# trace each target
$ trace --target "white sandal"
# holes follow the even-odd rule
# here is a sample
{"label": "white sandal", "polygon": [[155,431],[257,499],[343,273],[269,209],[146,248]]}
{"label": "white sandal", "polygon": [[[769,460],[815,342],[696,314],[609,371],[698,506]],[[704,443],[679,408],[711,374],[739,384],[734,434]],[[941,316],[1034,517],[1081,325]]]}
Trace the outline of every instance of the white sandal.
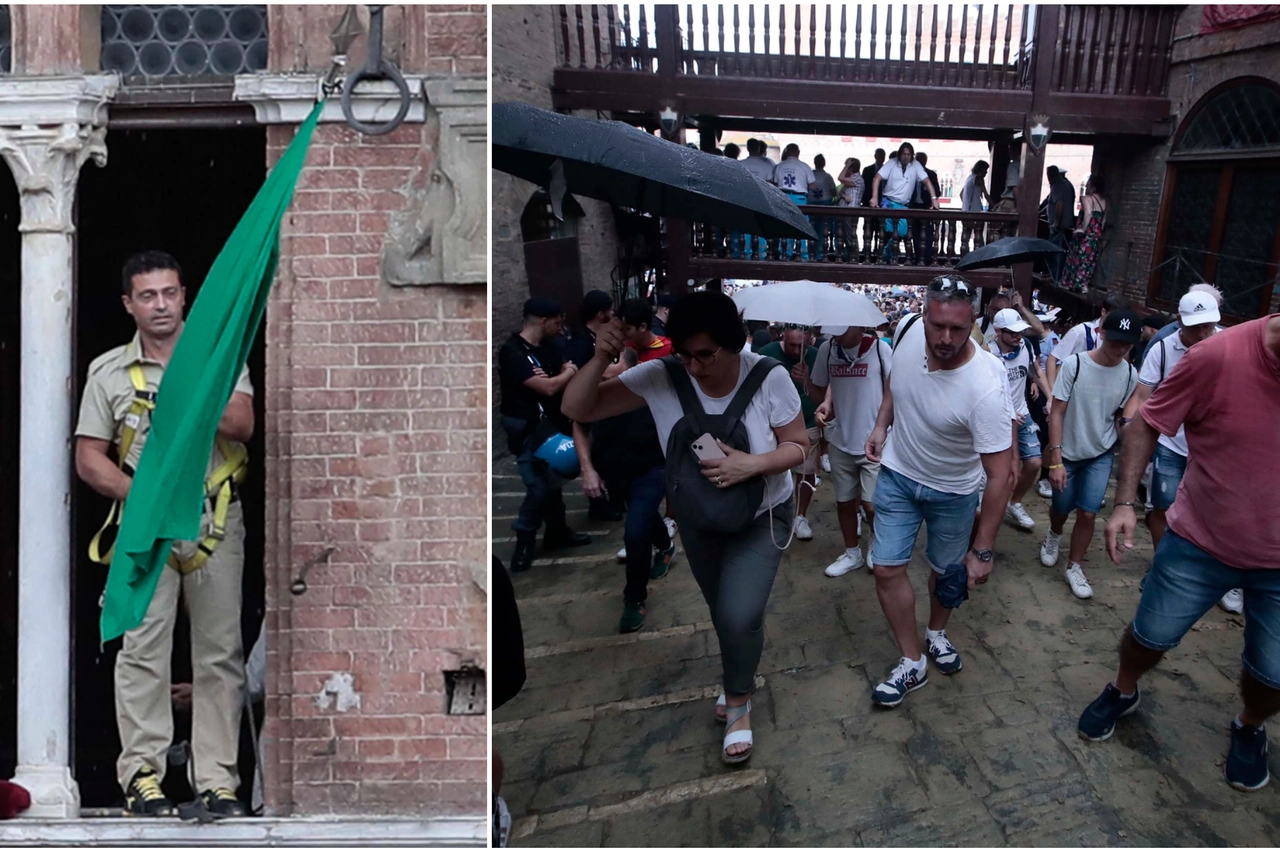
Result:
{"label": "white sandal", "polygon": [[[753,741],[752,732],[749,728],[733,732],[727,732],[723,741],[722,752],[722,758],[726,764],[734,764],[744,762],[750,758],[752,753]],[[741,706],[726,706],[726,727],[731,726],[751,711],[751,704],[749,700],[747,703]],[[727,753],[728,746],[745,743],[749,746],[746,751],[735,755]]]}

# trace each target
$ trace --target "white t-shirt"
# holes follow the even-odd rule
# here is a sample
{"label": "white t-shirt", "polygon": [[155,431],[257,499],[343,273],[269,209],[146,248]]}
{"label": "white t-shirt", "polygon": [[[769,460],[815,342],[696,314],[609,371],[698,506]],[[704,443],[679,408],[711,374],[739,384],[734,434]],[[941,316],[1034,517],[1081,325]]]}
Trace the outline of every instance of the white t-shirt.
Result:
{"label": "white t-shirt", "polygon": [[904,171],[899,160],[896,157],[886,162],[877,175],[881,178],[880,199],[886,198],[900,204],[908,204],[914,195],[917,184],[922,181],[927,181],[928,176],[923,167],[914,158]]}
{"label": "white t-shirt", "polygon": [[773,179],[775,164],[769,158],[761,156],[749,156],[745,160],[739,161],[743,167],[760,179],[770,183]]}
{"label": "white t-shirt", "polygon": [[[1179,331],[1160,340],[1146,352],[1138,378],[1139,383],[1155,388],[1167,377],[1189,349],[1182,343]],[[1158,443],[1186,458],[1189,454],[1184,427],[1180,425],[1176,434],[1172,438],[1161,434],[1158,439]]]}
{"label": "white t-shirt", "polygon": [[[769,453],[778,446],[773,430],[790,424],[802,412],[799,396],[787,370],[777,367],[771,370],[744,413],[742,420],[746,428],[751,454]],[[684,413],[663,361],[655,359],[638,365],[618,375],[627,388],[645,400],[655,421],[659,440],[665,454],[672,429]],[[694,390],[708,415],[723,414],[752,368],[762,357],[756,353],[739,353],[741,371],[733,389],[723,397],[711,398],[703,392],[696,379],[691,379]],[[793,493],[792,479],[788,470],[766,477],[765,497],[757,516],[788,499]]]}
{"label": "white t-shirt", "polygon": [[914,323],[903,335],[894,354],[895,368],[889,375],[894,402],[894,419],[882,457],[882,466],[923,485],[949,494],[968,495],[978,490],[984,474],[980,454],[1008,451],[1012,444],[1012,413],[1006,388],[1006,377],[997,357],[975,347],[974,357],[957,369],[928,371],[923,321]]}
{"label": "white t-shirt", "polygon": [[1086,326],[1089,326],[1095,349],[1100,348],[1102,343],[1101,326],[1101,320],[1086,323],[1080,323],[1074,326],[1063,336],[1058,344],[1053,348],[1052,356],[1057,359],[1059,368],[1073,354],[1088,351],[1088,337],[1085,331]]}
{"label": "white t-shirt", "polygon": [[971,212],[982,212],[983,207],[981,194],[976,186],[976,174],[970,173],[962,189],[961,196],[963,210]]}
{"label": "white t-shirt", "polygon": [[815,183],[815,177],[811,168],[797,157],[791,157],[782,161],[774,169],[773,181],[778,187],[786,192],[803,194],[807,195],[809,185]]}
{"label": "white t-shirt", "polygon": [[996,357],[1007,374],[1007,389],[1010,401],[1015,417],[1020,415],[1027,419],[1025,422],[1029,423],[1030,414],[1026,398],[1026,382],[1030,371],[1031,357],[1029,346],[1025,341],[1020,344],[1018,350],[1010,357],[1000,351],[998,343],[993,340],[989,342],[990,353]]}
{"label": "white t-shirt", "polygon": [[826,428],[826,437],[829,442],[848,454],[859,456],[865,455],[865,444],[874,428],[883,397],[882,373],[887,378],[892,362],[891,348],[877,337],[873,337],[875,343],[861,358],[854,352],[845,351],[831,339],[819,345],[811,380],[818,387],[831,385],[835,421]]}

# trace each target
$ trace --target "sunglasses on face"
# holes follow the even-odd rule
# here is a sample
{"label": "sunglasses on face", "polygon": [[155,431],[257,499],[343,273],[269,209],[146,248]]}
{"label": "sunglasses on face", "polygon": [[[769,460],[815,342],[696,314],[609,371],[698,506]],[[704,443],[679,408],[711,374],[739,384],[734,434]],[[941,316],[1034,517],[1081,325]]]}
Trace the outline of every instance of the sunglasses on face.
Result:
{"label": "sunglasses on face", "polygon": [[719,347],[714,350],[702,350],[692,353],[675,352],[677,358],[683,365],[687,366],[694,361],[705,366],[711,364],[723,347]]}

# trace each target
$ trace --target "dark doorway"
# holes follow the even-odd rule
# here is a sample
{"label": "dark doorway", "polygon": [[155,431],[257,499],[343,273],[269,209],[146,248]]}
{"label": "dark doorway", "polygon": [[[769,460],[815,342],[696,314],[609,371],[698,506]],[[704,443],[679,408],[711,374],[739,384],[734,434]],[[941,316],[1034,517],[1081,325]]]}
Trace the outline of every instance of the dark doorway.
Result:
{"label": "dark doorway", "polygon": [[[227,129],[110,130],[107,137],[108,165],[102,169],[87,165],[81,172],[78,194],[75,335],[76,392],[77,410],[89,363],[100,354],[131,341],[136,329],[121,305],[120,270],[129,256],[146,248],[167,251],[182,263],[189,310],[213,261],[265,178],[266,133],[262,127]],[[98,632],[99,599],[108,571],[87,558],[88,543],[108,512],[109,502],[77,480],[74,496],[73,646],[72,737],[73,770],[85,808],[122,806],[124,798],[115,778],[119,741],[114,712],[113,671],[120,640],[101,646]],[[249,446],[251,470],[241,494],[247,531],[242,627],[247,651],[259,635],[264,610],[263,541],[263,342],[260,334],[248,363],[255,388],[256,432]],[[175,629],[172,682],[191,680],[189,626],[181,614]],[[186,800],[192,796],[180,774],[170,774],[164,786],[171,799]],[[252,784],[252,750],[242,747],[242,800]],[[189,721],[184,734],[182,715],[175,714],[176,739],[189,738]]]}
{"label": "dark doorway", "polygon": [[17,670],[17,582],[19,406],[20,374],[20,263],[21,239],[18,229],[20,215],[18,191],[8,168],[0,165],[0,327],[0,779],[12,778],[16,762]]}

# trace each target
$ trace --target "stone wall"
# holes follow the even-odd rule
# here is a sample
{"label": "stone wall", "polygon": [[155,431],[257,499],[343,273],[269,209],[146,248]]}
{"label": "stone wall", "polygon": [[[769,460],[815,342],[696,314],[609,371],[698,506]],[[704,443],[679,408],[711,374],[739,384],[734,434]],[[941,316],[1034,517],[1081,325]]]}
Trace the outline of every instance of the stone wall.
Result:
{"label": "stone wall", "polygon": [[[1095,146],[1095,170],[1106,177],[1113,214],[1112,277],[1137,304],[1146,304],[1148,282],[1154,255],[1160,209],[1166,182],[1167,160],[1173,137],[1154,142],[1130,137],[1100,137]],[[1169,83],[1173,128],[1177,129],[1200,99],[1217,85],[1235,78],[1249,76],[1264,77],[1280,84],[1280,21],[1271,21],[1203,36],[1199,35],[1203,6],[1187,6],[1175,24],[1175,47]],[[1273,296],[1273,312],[1280,304],[1280,287]]]}
{"label": "stone wall", "polygon": [[[553,70],[558,61],[558,6],[493,6],[493,102],[516,101],[550,109]],[[537,187],[527,182],[494,170],[492,177],[492,287],[494,343],[500,345],[510,332],[519,328],[521,306],[529,294],[520,229],[520,215]],[[585,216],[580,220],[578,234],[584,289],[612,290],[612,274],[617,262],[617,243],[613,217],[608,204],[579,197]]]}
{"label": "stone wall", "polygon": [[[267,314],[267,548],[269,659],[267,790],[271,810],[287,814],[480,814],[486,812],[486,717],[447,715],[443,671],[486,662],[486,599],[480,584],[487,544],[485,371],[488,305],[483,286],[391,287],[381,277],[382,250],[392,216],[407,209],[437,155],[438,128],[430,119],[378,137],[364,137],[342,124],[320,125],[292,206],[284,220],[280,273]],[[400,41],[423,49],[405,70],[474,73],[484,70],[485,6],[428,7],[424,32]],[[328,546],[336,550],[308,575],[308,592],[296,598],[287,591],[294,572]],[[275,163],[296,129],[280,125],[269,131],[269,162]],[[322,27],[312,27],[308,40],[326,35]]]}

